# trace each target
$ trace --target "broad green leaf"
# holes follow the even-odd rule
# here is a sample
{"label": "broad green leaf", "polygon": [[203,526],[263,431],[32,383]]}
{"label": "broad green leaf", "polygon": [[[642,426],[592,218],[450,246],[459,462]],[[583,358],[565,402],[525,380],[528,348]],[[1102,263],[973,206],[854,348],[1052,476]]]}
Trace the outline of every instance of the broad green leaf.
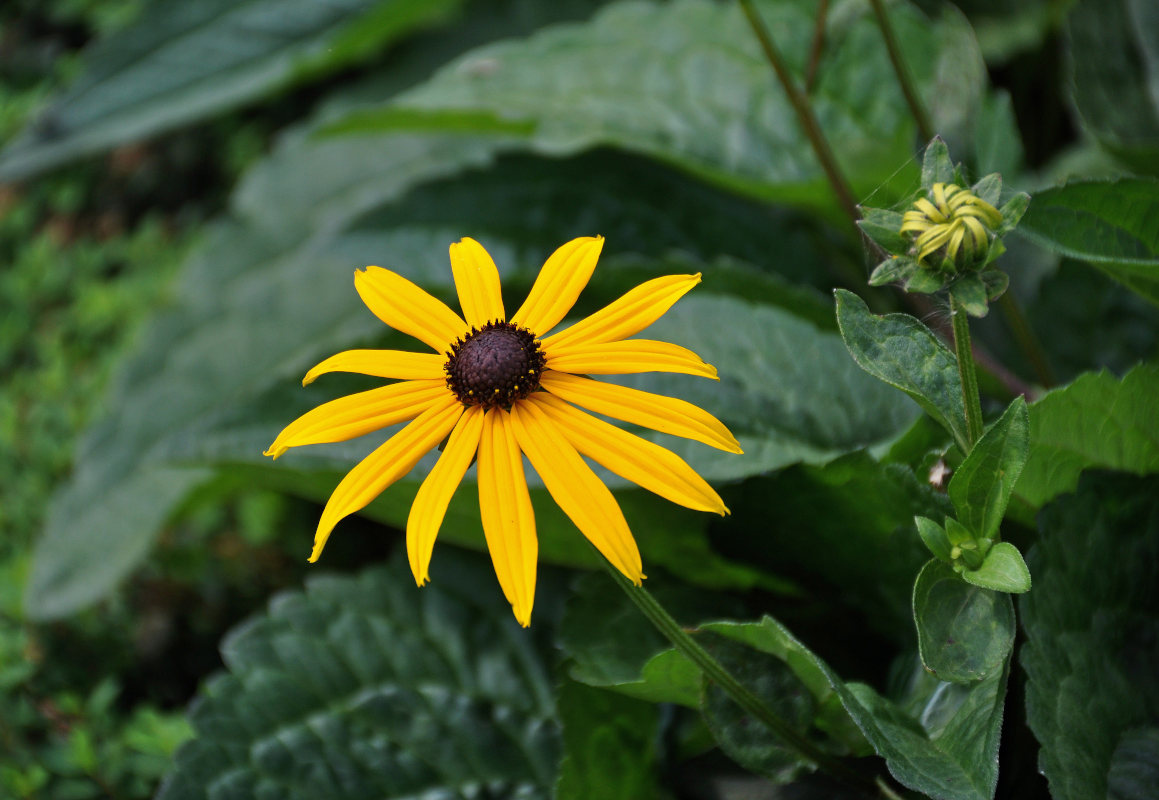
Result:
{"label": "broad green leaf", "polygon": [[550,636],[550,591],[541,586],[536,631],[522,631],[511,618],[486,559],[443,553],[432,564],[432,584],[418,590],[404,558],[353,577],[319,577],[310,581],[306,592],[282,594],[271,603],[269,612],[240,625],[223,642],[222,653],[228,671],[207,681],[190,711],[196,738],[178,751],[173,768],[157,796],[162,800],[246,799],[262,797],[361,800],[426,796],[466,797],[485,784],[504,796],[549,797],[561,748],[547,660]]}
{"label": "broad green leaf", "polygon": [[1108,797],[1118,800],[1147,800],[1159,783],[1159,727],[1147,726],[1125,731],[1114,751],[1108,776]]}
{"label": "broad green leaf", "polygon": [[161,467],[133,472],[114,485],[107,484],[103,473],[94,465],[84,465],[73,475],[73,482],[55,497],[48,516],[45,534],[38,540],[25,592],[24,613],[31,619],[55,618],[66,615],[101,598],[109,588],[146,556],[155,532],[159,530],[174,507],[196,487],[210,477],[211,471],[195,468]]}
{"label": "broad green leaf", "polygon": [[1159,180],[1129,177],[1102,181],[1073,181],[1062,186],[1036,193],[1018,229],[1038,244],[1060,254],[1087,262],[1155,304],[1159,304]]}
{"label": "broad green leaf", "polygon": [[[587,23],[546,29],[527,39],[486,46],[445,67],[426,84],[385,105],[362,110],[334,121],[331,132],[362,133],[389,130],[441,130],[449,122],[461,130],[464,120],[478,119],[480,132],[494,131],[495,122],[533,124],[526,146],[558,156],[602,145],[643,153],[742,194],[835,212],[836,207],[816,160],[739,7],[696,0],[682,0],[673,4],[616,3]],[[884,185],[909,157],[914,125],[907,112],[872,15],[865,11],[830,17],[827,45],[813,96],[816,112],[829,139],[843,143],[837,152],[844,171],[862,196]],[[966,120],[980,101],[983,73],[972,33],[957,15],[932,25],[910,4],[892,6],[891,17],[907,61],[915,66],[920,90],[940,123],[952,127]],[[794,74],[805,68],[816,8],[810,0],[764,1],[756,6],[776,35]]]}
{"label": "broad green leaf", "polygon": [[941,680],[963,684],[973,683],[1003,671],[1014,640],[1015,626],[1013,606],[1008,595],[968,584],[949,566],[935,559],[928,562],[918,575],[913,592],[914,619],[917,627],[919,651],[924,666]]}
{"label": "broad green leaf", "polygon": [[[1155,592],[1154,565],[1159,562],[1159,480],[1109,473],[1084,475],[1075,494],[1060,498],[1044,508],[1038,517],[1040,536],[1027,557],[1035,577],[1035,588],[1020,599],[1021,620],[1027,637],[1020,659],[1027,676],[1026,699],[1027,720],[1041,745],[1038,765],[1050,783],[1051,796],[1063,800],[1131,796],[1108,791],[1129,788],[1129,774],[1148,760],[1138,752],[1140,729],[1159,724],[1159,684],[1154,667],[1159,658],[1159,601]],[[1153,743],[1150,759],[1154,771]]]}
{"label": "broad green leaf", "polygon": [[1153,174],[1159,173],[1159,70],[1159,14],[1150,0],[1080,0],[1068,15],[1066,27],[1070,58],[1072,98],[1083,125],[1102,145],[1131,164],[1135,169]]}
{"label": "broad green leaf", "polygon": [[[467,234],[489,246],[516,304],[549,253],[568,238],[601,230],[608,238],[607,254],[582,304],[590,312],[640,280],[664,272],[696,272],[708,267],[688,255],[730,253],[731,241],[743,252],[769,233],[770,218],[763,208],[703,188],[677,192],[673,173],[635,159],[589,157],[572,162],[507,161],[502,169],[432,184],[353,222],[345,215],[367,210],[343,196],[318,201],[339,215],[316,227],[304,222],[296,232],[231,222],[218,225],[186,265],[171,307],[142,334],[140,349],[123,368],[108,404],[110,414],[89,432],[77,465],[89,477],[69,483],[59,496],[74,512],[56,515],[39,547],[26,599],[30,616],[60,616],[102,595],[143,556],[161,521],[181,496],[142,489],[118,515],[102,514],[104,496],[144,482],[152,471],[173,464],[254,462],[280,428],[311,406],[342,394],[328,378],[305,391],[298,382],[309,367],[336,351],[359,346],[417,347],[413,340],[395,337],[362,306],[350,280],[355,268],[382,262],[450,301],[453,296],[446,246]],[[821,458],[892,435],[889,426],[906,418],[907,409],[858,409],[831,403],[820,418],[826,427],[810,442],[799,442],[795,428],[783,447],[769,446],[775,459]],[[425,148],[415,141],[392,152],[406,168],[374,189],[387,200],[424,179],[423,166],[437,174],[449,168],[447,140],[432,136]],[[735,260],[720,268],[730,286],[816,313],[805,297],[782,292],[783,282],[761,280],[759,270]],[[331,450],[328,459],[293,455],[277,462],[289,469],[347,468],[369,449],[367,440]],[[785,329],[798,334],[794,347],[816,334],[822,354],[832,337],[785,313]],[[89,569],[90,542],[117,543],[122,553],[102,560],[107,569]],[[616,254],[676,249],[671,266],[634,256],[617,264]],[[851,427],[837,418],[843,407],[857,412]],[[84,578],[88,588],[74,592],[67,583]],[[345,217],[347,225],[334,233],[330,226]],[[728,330],[711,319],[720,337]],[[772,365],[765,372],[774,391]],[[671,202],[676,193],[689,204]],[[704,405],[717,409],[715,396]],[[782,395],[791,403],[792,387]]]}
{"label": "broad green leaf", "polygon": [[[745,711],[715,683],[705,682],[700,708],[706,725],[723,751],[738,764],[779,784],[789,783],[809,767],[794,750],[785,747],[781,739]],[[817,712],[815,701],[809,689],[783,661],[725,637],[702,632],[699,638],[709,652],[738,680],[798,733],[807,733]]]}
{"label": "broad green leaf", "polygon": [[245,104],[302,81],[366,59],[408,34],[443,23],[462,5],[462,0],[341,0],[329,3],[323,0],[171,0],[153,5],[134,25],[97,44],[86,58],[81,78],[0,154],[0,180],[23,179],[78,157],[151,136]]}
{"label": "broad green leaf", "polygon": [[933,797],[954,800],[988,800],[993,797],[998,775],[997,757],[1008,669],[1002,668],[968,687],[938,682],[918,668],[904,707],[886,699],[866,684],[843,682],[825,662],[808,649],[777,621],[767,616],[754,623],[708,623],[701,628],[745,642],[755,648],[782,658],[811,689],[823,678],[874,749],[885,760],[891,774],[905,786]]}
{"label": "broad green leaf", "polygon": [[844,342],[854,360],[868,373],[906,393],[949,432],[964,452],[968,450],[961,385],[954,356],[927,327],[913,317],[905,314],[873,315],[864,301],[852,293],[841,289],[835,291],[838,322]]}
{"label": "broad green leaf", "polygon": [[1007,542],[1000,542],[993,545],[987,553],[982,566],[975,570],[966,569],[960,573],[962,578],[970,584],[999,592],[1022,593],[1029,591],[1031,587],[1031,575],[1019,550],[1013,545]]}
{"label": "broad green leaf", "polygon": [[1029,420],[1025,399],[1018,397],[975,445],[951,478],[947,488],[959,521],[977,538],[995,538],[1005,513],[1008,503],[1025,465],[1029,454]]}
{"label": "broad green leaf", "polygon": [[1155,415],[1155,399],[1159,394],[1159,366],[1141,365],[1127,373],[1120,381],[1107,372],[1085,374],[1067,386],[1048,393],[1030,407],[1030,454],[1016,493],[1036,509],[1058,495],[1073,489],[1082,470],[1096,468],[1108,468],[1143,474],[1159,471],[1159,415]]}
{"label": "broad green leaf", "polygon": [[557,706],[562,729],[563,760],[560,765],[554,796],[558,800],[648,800],[659,797],[656,766],[659,712],[655,705],[630,699],[616,693],[564,679],[557,694]]}

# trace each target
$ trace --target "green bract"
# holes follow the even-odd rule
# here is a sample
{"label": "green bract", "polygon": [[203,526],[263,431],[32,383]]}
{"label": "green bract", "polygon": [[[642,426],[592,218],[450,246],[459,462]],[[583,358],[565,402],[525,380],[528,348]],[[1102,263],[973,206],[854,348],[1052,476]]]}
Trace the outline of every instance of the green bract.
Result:
{"label": "green bract", "polygon": [[990,265],[1006,250],[1001,238],[1015,228],[1028,205],[1030,197],[1024,193],[1015,194],[999,207],[1002,190],[1002,177],[996,173],[985,176],[967,189],[962,167],[951,162],[946,144],[937,137],[927,147],[922,167],[921,193],[901,210],[861,207],[860,229],[888,256],[873,270],[868,283],[875,286],[899,282],[907,292],[934,293],[946,290],[974,317],[986,316],[989,302],[1001,296],[1009,285],[1008,277]]}

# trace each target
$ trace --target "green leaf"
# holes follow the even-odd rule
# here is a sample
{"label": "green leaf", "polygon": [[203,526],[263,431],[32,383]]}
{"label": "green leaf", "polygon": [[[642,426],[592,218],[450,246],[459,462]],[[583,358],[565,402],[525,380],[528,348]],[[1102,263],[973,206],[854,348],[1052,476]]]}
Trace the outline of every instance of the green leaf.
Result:
{"label": "green leaf", "polygon": [[66,615],[101,598],[115,582],[144,558],[171,510],[198,485],[206,481],[212,473],[203,469],[164,467],[132,472],[111,487],[96,464],[82,464],[66,488],[55,496],[49,512],[45,533],[37,542],[25,592],[24,613],[30,619],[49,619]]}
{"label": "green leaf", "polygon": [[808,649],[777,621],[767,616],[754,623],[706,623],[702,628],[737,640],[782,659],[817,697],[825,697],[824,682],[876,751],[886,760],[890,773],[905,786],[933,797],[954,800],[991,800],[998,777],[998,750],[1008,669],[1002,668],[968,687],[938,682],[918,668],[904,708],[885,698],[868,685],[843,682],[825,662]]}
{"label": "green leaf", "polygon": [[[795,751],[786,747],[766,726],[743,710],[715,683],[705,682],[701,707],[705,723],[722,750],[738,764],[779,784],[789,783],[808,768]],[[726,637],[706,633],[698,637],[713,656],[736,678],[791,727],[802,733],[808,732],[816,713],[814,698],[805,684],[781,659],[747,647]]]}
{"label": "green leaf", "polygon": [[468,793],[483,784],[506,796],[548,797],[559,756],[559,736],[547,665],[551,612],[541,585],[535,632],[520,630],[511,617],[486,560],[442,551],[432,564],[432,584],[418,590],[403,557],[354,577],[319,577],[310,581],[306,592],[282,594],[271,603],[269,612],[240,625],[223,642],[222,655],[229,671],[206,682],[190,712],[197,737],[178,751],[174,765],[158,795],[161,800],[274,797],[296,800],[407,798],[437,792]]}
{"label": "green leaf", "polygon": [[[172,465],[254,463],[278,431],[301,411],[342,394],[329,379],[303,391],[299,378],[311,366],[334,352],[357,346],[416,347],[414,340],[395,337],[362,306],[351,284],[352,270],[390,257],[393,268],[450,301],[454,297],[446,245],[469,233],[484,241],[503,270],[506,287],[519,298],[548,254],[569,237],[601,230],[612,243],[581,306],[592,311],[641,278],[709,269],[690,255],[732,252],[731,267],[721,267],[736,290],[771,298],[777,290],[749,265],[743,282],[737,276],[745,254],[765,251],[758,242],[771,233],[767,209],[682,181],[667,170],[625,156],[589,157],[567,162],[505,161],[499,170],[436,183],[399,198],[414,183],[473,162],[487,152],[469,143],[456,152],[447,138],[432,137],[424,144],[410,139],[366,162],[366,169],[380,174],[372,190],[351,175],[352,184],[322,180],[332,161],[283,163],[282,168],[318,177],[315,216],[303,210],[295,228],[228,222],[217,225],[187,263],[173,304],[144,331],[107,404],[109,415],[90,430],[78,458],[77,478],[63,489],[57,501],[68,509],[54,514],[38,549],[27,595],[28,614],[40,618],[63,616],[104,594],[144,556],[161,521],[204,474],[191,469],[182,490],[154,492],[149,474]],[[836,391],[845,384],[837,339],[784,312],[770,312],[786,338],[777,358],[735,390],[730,401],[743,416],[770,391],[780,394],[781,417],[760,422],[753,466],[802,459],[828,459],[845,450],[889,438],[911,413],[879,392],[874,403],[862,408]],[[835,398],[818,404],[798,386],[777,387],[777,373],[796,347],[839,369],[804,385]],[[333,447],[326,458],[287,456],[274,469],[348,468],[369,449],[361,442]],[[654,252],[656,230],[666,230],[664,245],[684,251],[668,265],[634,256],[617,263],[615,253]],[[748,324],[749,341],[735,344],[746,359],[758,353],[758,317]],[[365,155],[361,143],[340,153],[336,142],[328,152],[333,159]],[[703,315],[737,311],[697,297]],[[118,549],[92,565],[92,549],[101,543]],[[705,406],[719,411],[718,397],[695,385]],[[806,307],[803,298],[781,293],[778,301],[789,307]],[[288,187],[270,171],[263,192]],[[115,513],[106,513],[109,495],[126,498]],[[718,564],[703,546],[697,558],[702,565]],[[729,330],[710,318],[718,341]],[[721,470],[745,471],[744,465],[723,464]],[[816,263],[802,252],[794,264]],[[787,367],[804,373],[809,366],[798,362]],[[560,517],[569,539],[575,529]],[[814,426],[809,442],[797,438]]]}
{"label": "green leaf", "polygon": [[388,45],[413,32],[443,23],[462,5],[461,0],[340,0],[204,0],[194,3],[172,0],[152,6],[137,23],[98,44],[87,56],[81,78],[0,154],[0,180],[23,179],[81,156],[154,135],[250,102],[299,82],[373,56]]}
{"label": "green leaf", "polygon": [[649,800],[660,796],[657,781],[656,750],[659,716],[657,706],[565,679],[556,697],[561,724],[564,755],[554,793],[555,800]]}
{"label": "green leaf", "polygon": [[959,573],[964,580],[973,585],[1000,592],[1015,593],[1025,593],[1031,589],[1031,577],[1022,555],[1015,546],[1007,542],[998,542],[990,548],[981,567],[975,570],[965,569]]}
{"label": "green leaf", "polygon": [[933,555],[942,562],[950,563],[951,559],[951,544],[944,529],[934,521],[918,515],[914,521],[919,534],[923,542]]}
{"label": "green leaf", "polygon": [[1125,731],[1114,751],[1108,776],[1108,797],[1114,800],[1147,800],[1159,783],[1159,728],[1151,726]]}
{"label": "green leaf", "polygon": [[1018,229],[1039,245],[1066,256],[1087,262],[1155,304],[1159,304],[1159,181],[1134,177],[1103,181],[1075,181],[1036,194]]}
{"label": "green leaf", "polygon": [[1058,495],[1074,488],[1082,471],[1091,468],[1110,468],[1142,474],[1159,471],[1159,417],[1155,414],[1154,400],[1159,394],[1159,365],[1140,365],[1126,374],[1121,381],[1106,372],[1084,374],[1069,385],[1048,393],[1030,407],[1030,455],[1018,486],[1018,495],[1036,509]]}
{"label": "green leaf", "polygon": [[942,137],[936,136],[927,146],[923,156],[921,175],[921,185],[923,190],[929,192],[935,183],[954,183],[956,178],[956,170],[950,157],[948,147]]}
{"label": "green leaf", "polygon": [[969,315],[978,318],[986,317],[988,310],[988,295],[985,284],[977,274],[967,274],[955,281],[950,290],[952,300],[963,306]]}
{"label": "green leaf", "polygon": [[[703,686],[701,671],[674,648],[621,592],[614,591],[602,571],[583,576],[575,582],[574,590],[568,600],[559,638],[559,645],[572,661],[569,670],[570,677],[587,685],[604,688],[651,702],[669,702],[699,709]],[[663,583],[663,578],[652,577],[647,588],[678,621],[739,611],[735,604],[719,597]]]}
{"label": "green leaf", "polygon": [[849,352],[860,367],[877,378],[905,392],[952,435],[964,452],[968,450],[961,385],[954,355],[920,321],[906,314],[872,315],[864,301],[852,293],[839,289],[834,292],[837,305],[837,318],[842,337]]}
{"label": "green leaf", "polygon": [[1029,450],[1029,417],[1025,400],[1019,396],[976,444],[950,480],[947,491],[954,505],[958,518],[976,538],[995,538],[1012,494],[1027,461]]}
{"label": "green leaf", "polygon": [[868,281],[870,286],[880,286],[895,283],[909,284],[911,280],[922,268],[915,259],[905,256],[893,256],[884,261],[873,270]]}
{"label": "green leaf", "polygon": [[[483,131],[497,120],[535,124],[526,146],[557,156],[604,145],[642,153],[741,194],[819,209],[836,215],[835,202],[809,144],[796,124],[785,94],[777,88],[745,17],[736,5],[684,0],[671,4],[616,3],[601,11],[588,23],[546,29],[522,41],[497,43],[480,49],[445,67],[427,83],[384,105],[359,111],[333,122],[330,132],[380,130],[441,130],[448,112],[482,112]],[[914,129],[872,16],[866,8],[851,15],[832,15],[826,32],[827,58],[813,94],[815,110],[831,140],[843,142],[838,154],[844,172],[863,196],[889,183],[897,166],[907,160]],[[917,71],[919,92],[936,106],[948,94],[960,99],[952,110],[961,116],[980,97],[983,77],[962,55],[977,53],[971,32],[955,17],[933,25],[908,3],[890,11],[907,62],[930,66]],[[793,73],[804,70],[815,20],[815,4],[808,0],[757,3],[759,13],[777,34]],[[451,115],[456,125],[465,117]]]}
{"label": "green leaf", "polygon": [[857,223],[861,231],[888,252],[895,253],[901,253],[907,250],[910,242],[899,232],[904,221],[902,212],[886,209],[861,207],[862,218]]}
{"label": "green leaf", "polygon": [[1008,595],[967,584],[949,566],[935,559],[928,562],[915,581],[913,595],[914,620],[917,626],[919,650],[923,665],[941,680],[964,684],[982,680],[1002,671],[1013,644],[1015,625],[1013,606]]}
{"label": "green leaf", "polygon": [[[1083,0],[1076,4],[1067,17],[1066,32],[1069,41],[1072,99],[1084,128],[1104,146],[1139,170],[1153,174],[1159,173],[1159,75],[1154,68],[1159,54],[1159,14],[1149,0]],[[1115,47],[1106,47],[1107,42],[1115,42]]]}
{"label": "green leaf", "polygon": [[1159,722],[1159,683],[1153,666],[1159,659],[1159,597],[1154,590],[1154,565],[1159,562],[1159,480],[1106,473],[1084,475],[1075,494],[1063,497],[1043,508],[1038,518],[1040,535],[1028,558],[1035,576],[1035,589],[1019,599],[1026,642],[1020,660],[1027,676],[1026,698],[1027,720],[1041,745],[1039,767],[1049,780],[1051,795],[1062,800],[1123,795],[1108,793],[1113,779],[1117,789],[1129,788],[1129,774],[1149,763],[1154,771],[1153,734],[1149,757],[1139,752],[1141,728],[1155,728]]}

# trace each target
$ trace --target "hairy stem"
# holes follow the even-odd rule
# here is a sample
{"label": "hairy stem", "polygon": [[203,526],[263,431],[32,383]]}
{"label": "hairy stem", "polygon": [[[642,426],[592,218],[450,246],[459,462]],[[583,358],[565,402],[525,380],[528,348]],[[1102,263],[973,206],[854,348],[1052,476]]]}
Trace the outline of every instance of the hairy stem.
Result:
{"label": "hairy stem", "polygon": [[922,142],[928,142],[933,138],[934,132],[928,115],[918,95],[911,76],[902,58],[899,46],[885,10],[882,0],[870,0],[883,36],[888,54],[909,109],[916,123]]}
{"label": "hairy stem", "polygon": [[959,302],[951,298],[951,314],[954,343],[962,389],[967,428],[968,443],[971,449],[983,434],[984,429],[975,364],[971,347],[968,317],[966,310]]}

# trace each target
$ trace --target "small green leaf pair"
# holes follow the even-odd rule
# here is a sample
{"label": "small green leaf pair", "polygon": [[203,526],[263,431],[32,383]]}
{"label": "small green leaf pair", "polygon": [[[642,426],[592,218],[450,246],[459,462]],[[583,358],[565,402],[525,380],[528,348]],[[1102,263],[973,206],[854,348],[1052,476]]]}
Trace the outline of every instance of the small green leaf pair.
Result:
{"label": "small green leaf pair", "polygon": [[1028,569],[1019,551],[1009,543],[998,541],[998,531],[1014,488],[1029,455],[1029,417],[1025,400],[1019,396],[1003,415],[978,442],[955,473],[947,490],[958,518],[947,517],[944,526],[924,517],[914,517],[918,533],[935,558],[949,565],[967,582],[991,590],[1022,594],[1030,589],[1031,581]]}
{"label": "small green leaf pair", "polygon": [[908,292],[933,293],[947,289],[953,300],[972,316],[983,317],[988,313],[988,303],[1000,297],[1009,286],[1008,276],[988,266],[1006,250],[1000,238],[1015,228],[1030,202],[1025,192],[1014,195],[999,210],[997,206],[1002,192],[1002,178],[996,173],[986,176],[966,190],[962,167],[953,165],[944,141],[936,137],[927,148],[922,166],[922,193],[904,213],[898,210],[862,208],[861,230],[889,255],[871,274],[869,284],[876,286],[899,282]]}

